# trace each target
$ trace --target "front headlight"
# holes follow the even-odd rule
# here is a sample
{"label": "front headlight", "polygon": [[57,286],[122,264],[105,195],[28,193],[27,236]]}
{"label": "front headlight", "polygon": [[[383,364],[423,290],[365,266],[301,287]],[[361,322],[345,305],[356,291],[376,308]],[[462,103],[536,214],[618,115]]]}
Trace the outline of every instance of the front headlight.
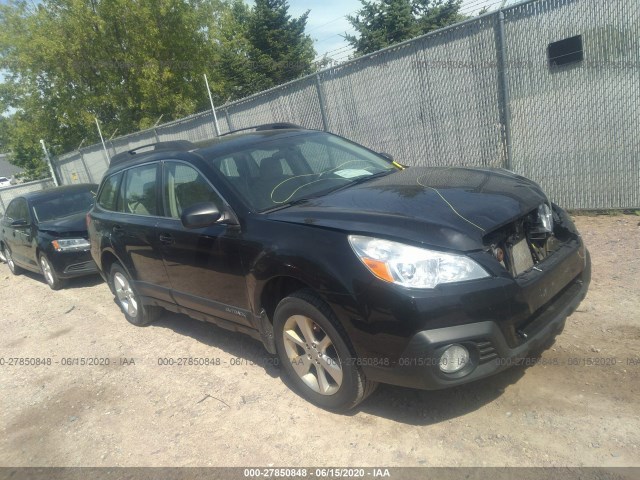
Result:
{"label": "front headlight", "polygon": [[545,203],[542,203],[538,208],[538,217],[541,225],[544,231],[551,233],[553,232],[553,213],[551,207]]}
{"label": "front headlight", "polygon": [[366,267],[377,277],[388,282],[412,288],[433,288],[440,284],[465,281],[488,277],[489,275],[480,265],[466,256],[446,253],[420,248],[386,240],[363,236],[351,235],[347,238],[353,250]]}
{"label": "front headlight", "polygon": [[68,251],[84,251],[89,249],[90,245],[89,241],[83,238],[78,238],[74,239],[60,239],[52,241],[52,244],[55,250],[59,252]]}

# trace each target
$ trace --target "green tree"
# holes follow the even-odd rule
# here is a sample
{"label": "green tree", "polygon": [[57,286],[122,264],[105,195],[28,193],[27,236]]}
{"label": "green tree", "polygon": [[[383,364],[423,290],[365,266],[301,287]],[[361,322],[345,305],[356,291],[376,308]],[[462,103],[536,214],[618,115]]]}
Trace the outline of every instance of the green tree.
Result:
{"label": "green tree", "polygon": [[[172,0],[141,0],[134,2],[123,0],[46,0],[36,5],[32,2],[14,1],[0,7],[0,68],[7,72],[1,92],[6,107],[17,110],[11,119],[10,145],[15,163],[26,167],[36,161],[29,156],[42,154],[35,137],[45,138],[55,154],[75,148],[83,139],[97,141],[94,116],[99,118],[107,134],[114,132],[126,133],[151,126],[162,115],[167,119],[180,117],[206,108],[208,103],[201,75],[217,62],[215,44],[209,39],[202,12],[205,6],[211,10],[211,2]],[[35,134],[28,134],[21,128],[22,122],[29,122]],[[214,77],[214,86],[221,81]]]}
{"label": "green tree", "polygon": [[74,150],[84,140],[87,144],[99,142],[94,119],[99,118],[105,135],[129,133],[152,126],[161,115],[164,121],[179,118],[210,107],[202,75],[207,74],[216,104],[242,97],[287,81],[310,72],[315,54],[310,37],[304,34],[307,17],[290,18],[286,0],[258,0],[252,9],[239,0],[62,0],[10,0],[0,6],[0,112],[12,112],[2,126],[2,145],[12,153],[13,161],[36,176],[45,171],[39,139],[44,139],[54,155]]}
{"label": "green tree", "polygon": [[308,15],[308,11],[299,18],[292,18],[288,13],[288,0],[257,0],[249,18],[246,33],[250,47],[248,53],[252,67],[258,75],[258,82],[255,86],[257,91],[278,85],[312,72],[315,53],[312,38],[304,33]]}
{"label": "green tree", "polygon": [[253,68],[252,55],[252,46],[248,39],[249,24],[252,12],[250,7],[242,0],[234,0],[227,5],[220,18],[219,34],[220,40],[220,60],[218,65],[221,75],[225,78],[226,82],[220,93],[226,101],[246,97],[258,91],[260,85],[264,83],[260,79],[261,74]]}
{"label": "green tree", "polygon": [[363,6],[355,15],[351,15],[346,18],[356,30],[356,35],[345,34],[345,39],[355,48],[356,56],[374,52],[383,48],[415,37],[460,21],[467,17],[460,13],[462,0],[360,0]]}

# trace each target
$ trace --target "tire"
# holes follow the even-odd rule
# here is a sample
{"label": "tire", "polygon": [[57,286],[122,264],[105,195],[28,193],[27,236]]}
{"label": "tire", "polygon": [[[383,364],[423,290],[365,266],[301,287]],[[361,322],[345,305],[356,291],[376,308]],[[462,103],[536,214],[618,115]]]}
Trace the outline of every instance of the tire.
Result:
{"label": "tire", "polygon": [[277,351],[282,365],[298,393],[312,403],[322,408],[334,411],[346,411],[356,406],[373,392],[377,384],[366,379],[362,371],[355,361],[355,356],[348,337],[328,306],[309,290],[301,290],[281,300],[274,313],[274,332]]}
{"label": "tire", "polygon": [[6,258],[4,254],[4,247],[0,246],[0,262],[6,263],[7,262]]}
{"label": "tire", "polygon": [[13,275],[19,275],[22,273],[23,269],[15,264],[15,262],[13,259],[11,252],[7,246],[5,244],[3,251],[7,264],[8,265],[10,270]]}
{"label": "tire", "polygon": [[60,279],[57,274],[55,270],[48,259],[45,254],[41,254],[39,258],[39,262],[41,270],[44,276],[46,282],[52,290],[57,290],[61,289],[64,285],[64,280]]}
{"label": "tire", "polygon": [[146,326],[153,322],[158,316],[160,309],[157,307],[143,305],[140,296],[136,290],[128,274],[120,264],[114,263],[111,268],[109,279],[110,286],[115,293],[116,299],[127,320],[132,324],[138,326]]}

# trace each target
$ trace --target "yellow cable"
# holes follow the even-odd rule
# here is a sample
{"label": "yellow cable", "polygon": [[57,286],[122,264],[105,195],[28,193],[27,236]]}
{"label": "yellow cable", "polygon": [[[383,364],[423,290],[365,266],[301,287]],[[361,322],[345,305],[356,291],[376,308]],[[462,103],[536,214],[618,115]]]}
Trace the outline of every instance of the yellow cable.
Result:
{"label": "yellow cable", "polygon": [[431,189],[436,192],[443,201],[451,208],[454,213],[467,222],[472,225],[479,229],[483,232],[486,230],[484,229],[463,216],[453,207],[436,188],[426,185],[420,182],[420,181],[426,174],[418,178],[417,183],[423,187]]}

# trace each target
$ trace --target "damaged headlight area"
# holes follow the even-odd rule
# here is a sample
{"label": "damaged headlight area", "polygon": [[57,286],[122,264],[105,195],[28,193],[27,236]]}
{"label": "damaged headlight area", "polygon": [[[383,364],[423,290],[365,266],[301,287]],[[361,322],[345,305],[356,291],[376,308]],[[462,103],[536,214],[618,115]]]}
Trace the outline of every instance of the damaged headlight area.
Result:
{"label": "damaged headlight area", "polygon": [[540,229],[548,233],[553,233],[553,213],[551,208],[548,204],[544,203],[538,207],[537,212],[538,226],[539,224]]}
{"label": "damaged headlight area", "polygon": [[[496,231],[490,233],[485,236],[485,244],[487,248],[503,267],[515,276],[519,275],[533,268],[556,250],[562,240],[566,240],[567,233],[565,228],[561,226],[557,228],[553,217],[557,214],[548,203],[542,203],[537,208],[518,220]],[[559,230],[562,238],[558,239],[556,230]]]}
{"label": "damaged headlight area", "polygon": [[396,242],[365,236],[352,235],[348,237],[351,247],[363,264],[377,277],[385,281],[412,288],[430,289],[442,284],[474,280],[490,276],[481,266],[471,259],[463,255],[452,254],[415,247]]}

